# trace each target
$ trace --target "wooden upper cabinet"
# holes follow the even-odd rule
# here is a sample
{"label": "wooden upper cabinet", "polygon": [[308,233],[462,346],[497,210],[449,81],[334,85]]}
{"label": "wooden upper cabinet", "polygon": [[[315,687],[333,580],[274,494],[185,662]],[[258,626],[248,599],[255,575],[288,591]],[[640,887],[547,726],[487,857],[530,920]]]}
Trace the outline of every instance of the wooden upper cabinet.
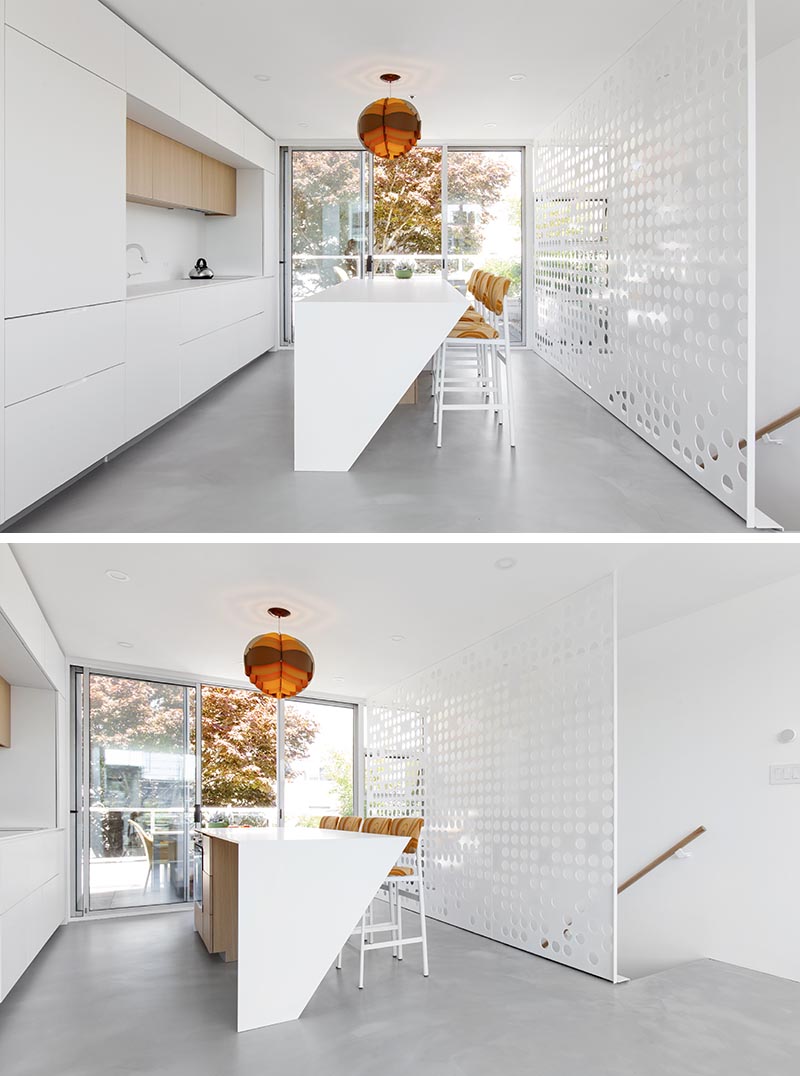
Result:
{"label": "wooden upper cabinet", "polygon": [[148,201],[153,199],[153,153],[156,133],[146,127],[128,119],[127,124],[127,157],[126,161],[127,181],[126,191],[128,199],[133,200],[143,199]]}
{"label": "wooden upper cabinet", "polygon": [[237,174],[235,169],[217,160],[204,155],[202,161],[202,188],[203,206],[207,213],[232,216],[236,214],[236,190]]}
{"label": "wooden upper cabinet", "polygon": [[169,207],[199,210],[209,214],[236,215],[236,169],[201,153],[129,119],[127,125],[127,200]]}
{"label": "wooden upper cabinet", "polygon": [[203,202],[202,163],[202,154],[180,143],[161,135],[156,134],[154,148],[153,175],[153,199],[164,204],[193,209],[205,209]]}

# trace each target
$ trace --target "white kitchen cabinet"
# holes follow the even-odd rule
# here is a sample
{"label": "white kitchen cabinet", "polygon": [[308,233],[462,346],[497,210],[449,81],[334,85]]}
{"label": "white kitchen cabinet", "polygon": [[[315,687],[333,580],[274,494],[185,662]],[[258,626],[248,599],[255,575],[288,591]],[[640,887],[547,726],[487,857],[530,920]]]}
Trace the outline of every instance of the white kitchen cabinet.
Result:
{"label": "white kitchen cabinet", "polygon": [[264,172],[264,210],[263,225],[264,231],[263,254],[264,263],[263,268],[264,275],[268,277],[276,276],[278,267],[276,182],[275,175],[269,172]]}
{"label": "white kitchen cabinet", "polygon": [[237,368],[242,367],[274,346],[270,340],[269,317],[265,311],[238,323],[237,358]]}
{"label": "white kitchen cabinet", "polygon": [[265,281],[266,286],[265,299],[266,335],[268,342],[267,346],[268,350],[278,346],[278,293],[277,278],[273,277]]}
{"label": "white kitchen cabinet", "polygon": [[217,143],[240,155],[244,154],[244,130],[245,122],[242,116],[221,99],[217,99]]}
{"label": "white kitchen cabinet", "polygon": [[6,59],[5,204],[6,212],[5,277],[5,317],[10,317],[119,300],[125,297],[126,218],[125,213],[125,92],[16,31],[6,29]]}
{"label": "white kitchen cabinet", "polygon": [[240,343],[239,325],[231,325],[198,338],[180,346],[181,396],[181,406],[189,403],[235,371],[239,367]]}
{"label": "white kitchen cabinet", "polygon": [[217,138],[217,98],[215,94],[187,72],[181,69],[180,74],[180,121],[185,125],[216,142]]}
{"label": "white kitchen cabinet", "polygon": [[272,160],[272,141],[268,136],[247,120],[243,120],[244,126],[244,147],[243,156],[253,164],[260,168],[266,168]]}
{"label": "white kitchen cabinet", "polygon": [[125,89],[125,22],[96,0],[7,0],[4,8],[6,23],[61,55],[118,87]]}
{"label": "white kitchen cabinet", "polygon": [[72,382],[123,362],[125,354],[125,304],[121,302],[72,309],[8,320],[6,324],[6,367],[5,372],[6,406]]}
{"label": "white kitchen cabinet", "polygon": [[180,87],[181,69],[175,62],[140,34],[130,27],[126,27],[127,87],[128,94],[153,107],[168,116],[176,119],[180,118]]}
{"label": "white kitchen cabinet", "polygon": [[127,304],[127,340],[125,378],[125,440],[135,437],[180,408],[179,334],[180,328],[180,297],[177,293],[132,301]]}
{"label": "white kitchen cabinet", "polygon": [[2,1001],[65,917],[64,868],[65,834],[60,829],[28,834],[22,837],[0,840],[0,879],[6,883],[0,892],[0,1001]]}
{"label": "white kitchen cabinet", "polygon": [[124,417],[124,364],[5,408],[5,446],[6,516],[12,517],[104,457],[122,444]]}

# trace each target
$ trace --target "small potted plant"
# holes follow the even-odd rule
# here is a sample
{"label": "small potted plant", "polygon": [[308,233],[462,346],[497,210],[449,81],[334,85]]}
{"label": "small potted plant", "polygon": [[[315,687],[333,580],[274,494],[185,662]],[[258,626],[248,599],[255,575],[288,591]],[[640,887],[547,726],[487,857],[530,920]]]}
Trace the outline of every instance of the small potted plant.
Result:
{"label": "small potted plant", "polygon": [[413,262],[406,260],[400,260],[395,263],[394,273],[397,279],[409,279],[413,276],[414,268]]}
{"label": "small potted plant", "polygon": [[229,818],[222,812],[214,812],[206,823],[206,828],[227,828],[229,825]]}

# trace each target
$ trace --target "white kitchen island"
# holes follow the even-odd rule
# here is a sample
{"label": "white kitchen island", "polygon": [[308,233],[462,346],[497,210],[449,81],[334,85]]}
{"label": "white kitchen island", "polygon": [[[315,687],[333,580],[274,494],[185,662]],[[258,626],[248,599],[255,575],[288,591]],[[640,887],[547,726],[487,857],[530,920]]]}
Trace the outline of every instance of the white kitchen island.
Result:
{"label": "white kitchen island", "polygon": [[419,276],[406,281],[388,277],[373,279],[354,279],[326,289],[295,304],[295,471],[348,471],[469,305],[467,298],[442,278]]}
{"label": "white kitchen island", "polygon": [[238,912],[238,981],[237,1028],[244,1031],[298,1018],[407,843],[407,838],[316,829],[314,828],[202,829],[204,837],[236,846],[231,875],[221,883],[226,888],[235,886]]}

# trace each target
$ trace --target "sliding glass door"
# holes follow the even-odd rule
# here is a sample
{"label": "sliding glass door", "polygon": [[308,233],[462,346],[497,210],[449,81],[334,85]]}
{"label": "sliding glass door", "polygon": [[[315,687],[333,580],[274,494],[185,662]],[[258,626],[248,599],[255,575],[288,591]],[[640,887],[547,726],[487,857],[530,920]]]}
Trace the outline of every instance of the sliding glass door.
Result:
{"label": "sliding glass door", "polygon": [[522,150],[450,149],[447,158],[447,272],[452,283],[465,282],[474,268],[509,277],[512,282],[507,299],[512,343],[521,343],[523,339],[522,296]]}
{"label": "sliding glass door", "polygon": [[88,808],[86,820],[85,857],[89,911],[96,911],[181,902],[189,898],[189,830],[195,798],[195,758],[189,739],[190,715],[194,713],[194,688],[150,680],[90,673],[84,686],[84,711],[87,728],[87,776]]}
{"label": "sliding glass door", "polygon": [[80,914],[186,902],[193,900],[191,860],[195,804],[201,804],[203,824],[215,826],[316,826],[323,814],[352,815],[357,798],[354,767],[357,707],[347,703],[293,698],[282,705],[258,691],[210,684],[74,669],[75,761],[76,874],[75,909]]}
{"label": "sliding glass door", "polygon": [[406,156],[389,162],[359,150],[285,150],[283,159],[284,221],[284,339],[293,342],[294,303],[308,295],[364,273],[370,256],[376,275],[392,273],[399,261],[411,262],[417,274],[442,274],[462,290],[474,267],[511,277],[509,308],[512,343],[524,343],[523,278],[523,152],[520,148],[482,149],[441,146],[419,146]]}

